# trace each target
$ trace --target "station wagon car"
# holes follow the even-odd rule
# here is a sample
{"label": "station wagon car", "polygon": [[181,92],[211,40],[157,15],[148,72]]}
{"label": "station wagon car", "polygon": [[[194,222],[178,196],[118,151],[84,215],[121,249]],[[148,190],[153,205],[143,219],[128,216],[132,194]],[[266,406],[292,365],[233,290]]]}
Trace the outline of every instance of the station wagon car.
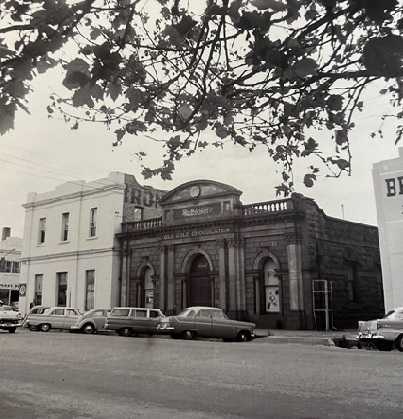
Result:
{"label": "station wagon car", "polygon": [[395,346],[399,351],[403,352],[403,306],[390,311],[381,319],[366,321],[359,321],[358,334],[358,339],[360,343],[370,343],[382,350],[392,350]]}
{"label": "station wagon car", "polygon": [[51,307],[43,310],[41,314],[37,313],[30,313],[27,317],[25,321],[26,325],[32,330],[40,330],[47,333],[50,329],[69,329],[77,320],[82,314],[78,310],[74,308],[64,307]]}
{"label": "station wagon car", "polygon": [[75,332],[80,332],[84,333],[89,334],[95,333],[101,330],[105,329],[106,319],[110,311],[106,309],[93,309],[88,311],[78,318],[76,322],[71,326],[70,331]]}
{"label": "station wagon car", "polygon": [[108,330],[113,330],[121,336],[134,336],[137,334],[155,334],[157,331],[157,327],[164,316],[161,310],[157,309],[153,309],[130,307],[117,307],[112,309],[106,320],[105,328]]}
{"label": "station wagon car", "polygon": [[189,307],[176,316],[170,316],[162,319],[159,328],[160,333],[165,333],[169,334],[174,338],[179,338],[192,339],[196,337],[200,337],[221,338],[227,341],[235,340],[243,342],[252,340],[254,336],[255,323],[243,322],[229,319],[222,309],[211,307]]}

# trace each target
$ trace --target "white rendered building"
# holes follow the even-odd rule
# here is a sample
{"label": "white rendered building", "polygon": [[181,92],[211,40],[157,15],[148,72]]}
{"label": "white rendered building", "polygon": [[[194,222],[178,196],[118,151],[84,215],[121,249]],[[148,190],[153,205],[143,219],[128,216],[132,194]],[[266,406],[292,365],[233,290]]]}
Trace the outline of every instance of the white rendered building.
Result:
{"label": "white rendered building", "polygon": [[11,237],[11,229],[5,226],[2,230],[2,234],[0,244],[0,300],[5,304],[17,304],[19,297],[20,259],[22,248],[22,239],[18,237]]}
{"label": "white rendered building", "polygon": [[379,230],[379,236],[382,271],[385,306],[386,311],[403,305],[403,148],[399,148],[399,158],[382,161],[373,165],[373,177],[376,201]]}
{"label": "white rendered building", "polygon": [[112,172],[108,177],[89,182],[81,181],[65,183],[48,192],[42,193],[29,193],[25,205],[25,219],[20,287],[26,287],[26,297],[20,296],[20,310],[25,314],[31,305],[70,306],[83,311],[93,308],[109,308],[120,304],[120,262],[118,244],[114,236],[121,231],[121,223],[125,220],[141,220],[159,215],[158,200],[164,192],[139,185],[133,176],[118,172]]}

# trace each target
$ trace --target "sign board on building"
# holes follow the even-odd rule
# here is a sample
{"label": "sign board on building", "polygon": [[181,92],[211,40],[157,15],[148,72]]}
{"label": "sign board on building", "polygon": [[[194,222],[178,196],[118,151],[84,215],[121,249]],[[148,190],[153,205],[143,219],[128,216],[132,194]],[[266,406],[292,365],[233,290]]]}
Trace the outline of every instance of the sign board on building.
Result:
{"label": "sign board on building", "polygon": [[188,207],[179,209],[173,209],[173,218],[176,220],[192,220],[190,219],[209,217],[216,216],[221,214],[221,205],[220,201],[215,203],[197,206]]}

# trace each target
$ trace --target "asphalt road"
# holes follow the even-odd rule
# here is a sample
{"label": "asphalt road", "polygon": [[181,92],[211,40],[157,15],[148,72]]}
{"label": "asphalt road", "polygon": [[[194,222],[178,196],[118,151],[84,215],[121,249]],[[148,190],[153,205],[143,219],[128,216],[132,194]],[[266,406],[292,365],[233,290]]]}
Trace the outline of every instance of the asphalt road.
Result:
{"label": "asphalt road", "polygon": [[201,419],[224,418],[293,418],[306,419],[339,418],[403,418],[403,353],[356,350],[295,344],[270,344],[259,340],[249,343],[226,343],[215,341],[186,341],[152,338],[132,338],[98,335],[92,336],[53,332],[45,333],[19,330],[15,335],[0,332],[0,417],[6,419],[44,418],[48,419],[93,418],[111,419],[146,418],[154,419],[165,418]]}

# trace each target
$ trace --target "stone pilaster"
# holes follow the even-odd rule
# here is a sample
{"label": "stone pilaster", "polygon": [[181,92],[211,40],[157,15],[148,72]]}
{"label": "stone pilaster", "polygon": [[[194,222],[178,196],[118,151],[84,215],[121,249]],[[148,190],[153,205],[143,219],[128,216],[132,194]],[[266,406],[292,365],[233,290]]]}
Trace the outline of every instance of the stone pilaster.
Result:
{"label": "stone pilaster", "polygon": [[128,304],[129,281],[129,272],[128,268],[129,260],[129,254],[127,250],[127,242],[124,242],[121,250],[122,254],[121,277],[121,303],[120,301],[121,306],[127,306]]}
{"label": "stone pilaster", "polygon": [[166,310],[166,298],[165,300],[166,292],[166,280],[165,265],[166,267],[165,260],[165,246],[160,246],[159,251],[160,249],[160,265],[159,280],[160,296],[159,308],[164,311]]}
{"label": "stone pilaster", "polygon": [[219,256],[218,267],[219,273],[218,277],[219,281],[219,302],[220,302],[219,306],[225,311],[227,310],[226,291],[226,282],[225,259],[225,240],[217,240],[217,244]]}
{"label": "stone pilaster", "polygon": [[289,294],[290,310],[298,311],[299,310],[303,310],[304,306],[303,295],[302,270],[302,250],[300,244],[289,244],[287,247],[288,271],[289,283]]}
{"label": "stone pilaster", "polygon": [[167,300],[166,305],[168,314],[172,314],[175,313],[176,305],[175,285],[174,266],[174,246],[169,246],[167,254]]}

